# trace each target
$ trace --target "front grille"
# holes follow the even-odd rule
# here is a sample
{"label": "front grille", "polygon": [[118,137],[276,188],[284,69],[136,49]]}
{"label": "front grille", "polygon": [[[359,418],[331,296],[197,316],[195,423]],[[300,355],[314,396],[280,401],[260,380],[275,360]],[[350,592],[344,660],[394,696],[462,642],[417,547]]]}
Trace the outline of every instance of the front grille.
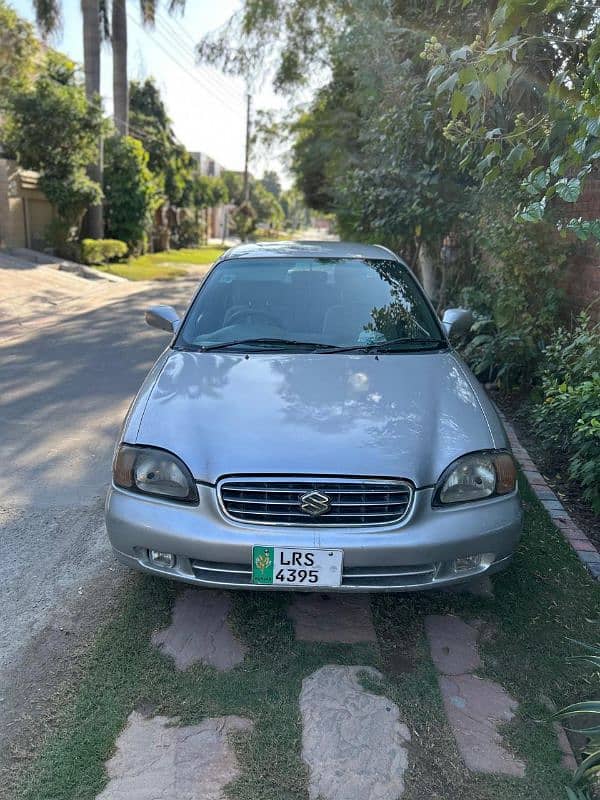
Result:
{"label": "front grille", "polygon": [[[362,479],[302,478],[227,478],[218,483],[218,492],[221,505],[226,515],[236,521],[258,525],[335,526],[369,526],[396,523],[403,519],[409,508],[412,497],[412,487],[408,482],[393,480]],[[325,511],[315,516],[302,510],[302,498],[313,491],[326,498],[327,502],[317,499],[317,504],[328,506]]]}

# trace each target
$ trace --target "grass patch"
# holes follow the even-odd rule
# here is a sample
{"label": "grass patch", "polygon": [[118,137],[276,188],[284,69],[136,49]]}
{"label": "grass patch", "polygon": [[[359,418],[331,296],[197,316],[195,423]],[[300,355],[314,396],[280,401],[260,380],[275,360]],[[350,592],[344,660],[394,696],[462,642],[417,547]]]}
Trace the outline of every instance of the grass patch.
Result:
{"label": "grass patch", "polygon": [[196,248],[187,248],[154,253],[149,253],[130,260],[130,264],[137,266],[148,266],[161,267],[171,265],[192,265],[209,266],[222,255],[226,248],[222,247],[203,246]]}
{"label": "grass patch", "polygon": [[[369,686],[396,701],[413,735],[404,800],[467,798],[471,800],[557,800],[569,775],[559,766],[559,751],[548,717],[548,701],[560,705],[591,695],[588,670],[564,662],[573,649],[566,638],[594,639],[588,620],[597,620],[599,591],[532,495],[525,486],[526,532],[513,568],[495,579],[496,597],[490,600],[455,594],[376,595],[371,602],[380,645],[331,645],[297,642],[286,614],[289,595],[245,592],[234,594],[231,624],[249,648],[245,661],[226,675],[200,665],[182,674],[149,644],[152,631],[168,623],[171,606],[180,587],[142,575],[132,581],[118,616],[103,630],[87,662],[83,682],[73,702],[62,711],[61,722],[15,797],[21,800],[91,800],[105,787],[104,765],[130,712],[143,706],[194,725],[206,717],[233,714],[251,718],[255,724],[253,735],[235,737],[243,775],[226,790],[233,800],[307,800],[307,773],[301,758],[301,727],[298,705],[302,679],[326,663],[377,666],[384,674],[384,684]],[[424,617],[430,613],[457,613],[465,619],[482,618],[493,634],[482,643],[482,675],[500,682],[520,703],[518,716],[504,730],[505,740],[528,765],[524,780],[473,774],[464,768],[446,719],[424,632]]]}
{"label": "grass patch", "polygon": [[203,266],[210,266],[215,260],[221,256],[225,248],[206,246],[208,247],[190,248],[146,254],[135,258],[131,258],[128,262],[107,264],[96,269],[134,281],[145,280],[172,280],[187,274],[186,267]]}
{"label": "grass patch", "polygon": [[169,281],[186,275],[187,271],[183,268],[166,265],[161,266],[145,265],[139,265],[124,262],[94,267],[98,270],[133,281],[160,280]]}

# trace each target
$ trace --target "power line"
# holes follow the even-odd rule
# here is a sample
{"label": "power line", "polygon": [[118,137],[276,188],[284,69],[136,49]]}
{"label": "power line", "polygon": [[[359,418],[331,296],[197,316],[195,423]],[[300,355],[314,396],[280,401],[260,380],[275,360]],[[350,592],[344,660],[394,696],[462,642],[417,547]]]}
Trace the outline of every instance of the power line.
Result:
{"label": "power line", "polygon": [[[163,26],[172,32],[179,46],[182,44],[177,37],[182,36],[188,40],[188,44],[183,46],[190,48],[186,51],[195,67],[203,72],[206,78],[212,80],[222,90],[231,92],[233,88],[230,82],[232,80],[226,78],[215,69],[210,69],[205,65],[199,66],[196,57],[196,43],[193,38],[177,18],[172,15],[161,14],[159,10],[158,16],[161,20]],[[240,102],[245,102],[243,94],[234,88],[234,94],[239,96]]]}
{"label": "power line", "polygon": [[[214,93],[212,89],[201,81],[199,78],[191,73],[188,68],[177,59],[175,57],[159,39],[153,39],[153,43],[161,49],[165,54],[169,58],[191,79],[200,85],[203,89],[209,93],[228,110],[237,115],[239,114],[239,110],[232,107],[221,97]],[[140,30],[148,35],[141,24],[128,13],[127,16]]]}
{"label": "power line", "polygon": [[249,92],[247,95],[246,132],[245,149],[244,185],[244,200],[247,204],[250,198],[249,189],[249,166],[250,144],[251,122],[251,107],[252,97]]}
{"label": "power line", "polygon": [[193,47],[195,47],[195,42],[193,38],[183,25],[178,18],[171,14],[171,19],[173,23],[180,31],[183,36],[188,39],[188,40]]}
{"label": "power line", "polygon": [[[225,108],[236,115],[240,115],[240,110],[229,103],[223,96],[218,94],[211,86],[206,84],[199,76],[195,74],[190,70],[196,68],[192,65],[188,66],[173,55],[170,49],[174,43],[163,35],[163,39],[159,33],[158,35],[152,37],[152,42],[160,48],[170,60],[180,68],[189,78],[193,80],[207,92]],[[138,22],[128,14],[129,18],[145,33],[149,35]],[[179,47],[179,43],[175,44]]]}
{"label": "power line", "polygon": [[233,100],[241,103],[245,102],[243,94],[229,85],[216,73],[211,72],[206,67],[197,65],[194,50],[184,43],[180,42],[180,34],[171,26],[171,19],[158,13],[157,18],[161,24],[156,32],[172,45],[177,47],[181,56],[185,59],[189,60],[189,64],[192,69],[197,71],[199,76],[202,75],[205,80],[209,81],[218,92],[224,92]]}
{"label": "power line", "polygon": [[[238,117],[241,111],[230,105],[209,86],[204,83],[178,60],[174,56],[158,38],[153,40],[154,44],[158,46],[189,78],[193,80],[205,90],[209,92],[222,106]],[[147,34],[142,25],[128,12],[127,17],[143,32]]]}
{"label": "power line", "polygon": [[[155,133],[150,133],[134,126],[128,120],[127,125],[129,130],[134,134],[136,138],[153,140],[162,143],[162,139]],[[125,122],[113,114],[109,116],[104,110],[101,96],[98,102],[87,99],[89,104],[114,121],[124,124]],[[205,88],[199,80],[169,54],[159,42],[156,42],[163,50],[190,78],[198,83]],[[180,140],[177,137],[172,129],[169,130],[174,142],[184,148],[186,152],[189,152],[186,145]],[[128,12],[127,17],[144,32],[145,32],[141,25]],[[48,77],[51,81],[64,87],[64,82],[50,75]],[[239,117],[239,110],[225,104],[227,109]],[[224,103],[223,99],[215,96],[219,102]]]}

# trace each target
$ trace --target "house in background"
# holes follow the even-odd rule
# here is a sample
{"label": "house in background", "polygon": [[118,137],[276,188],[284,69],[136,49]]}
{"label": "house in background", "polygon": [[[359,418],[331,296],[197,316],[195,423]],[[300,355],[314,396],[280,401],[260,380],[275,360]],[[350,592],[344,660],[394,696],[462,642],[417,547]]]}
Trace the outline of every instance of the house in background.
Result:
{"label": "house in background", "polygon": [[[225,239],[227,235],[227,224],[229,206],[223,204],[205,210],[206,232],[207,239]],[[190,152],[190,155],[196,164],[199,174],[208,177],[220,177],[226,168],[207,155],[201,152]]]}
{"label": "house in background", "polygon": [[46,229],[55,216],[53,207],[38,187],[38,173],[32,171],[20,169],[14,161],[4,158],[0,155],[0,247],[17,248],[29,248],[41,251],[45,247]]}

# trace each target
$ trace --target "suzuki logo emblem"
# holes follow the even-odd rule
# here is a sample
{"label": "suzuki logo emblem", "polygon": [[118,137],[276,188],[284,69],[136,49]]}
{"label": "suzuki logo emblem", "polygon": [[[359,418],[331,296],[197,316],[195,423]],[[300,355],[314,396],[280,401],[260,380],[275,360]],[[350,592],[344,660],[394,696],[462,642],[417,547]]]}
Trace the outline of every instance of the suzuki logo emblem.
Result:
{"label": "suzuki logo emblem", "polygon": [[300,497],[301,510],[305,513],[315,517],[319,516],[329,511],[331,507],[330,497],[318,491],[312,491]]}

